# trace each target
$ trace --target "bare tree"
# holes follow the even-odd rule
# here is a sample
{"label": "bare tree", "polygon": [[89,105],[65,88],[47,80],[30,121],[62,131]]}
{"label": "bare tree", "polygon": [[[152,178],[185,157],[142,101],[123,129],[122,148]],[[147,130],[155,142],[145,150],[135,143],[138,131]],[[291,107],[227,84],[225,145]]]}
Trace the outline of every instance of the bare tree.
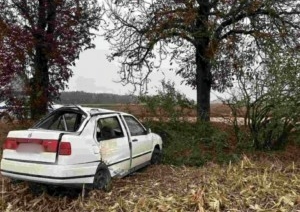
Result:
{"label": "bare tree", "polygon": [[263,53],[270,43],[280,43],[282,48],[297,46],[299,42],[298,38],[300,25],[299,20],[300,9],[298,1],[292,0],[179,0],[145,0],[135,4],[126,0],[114,2],[107,0],[103,7],[109,22],[102,26],[105,31],[104,37],[111,43],[112,52],[110,59],[118,58],[121,65],[120,71],[122,83],[145,84],[150,73],[159,68],[163,60],[169,60],[171,69],[183,78],[183,82],[197,90],[197,111],[199,120],[209,121],[210,115],[210,94],[212,88],[222,91],[227,87],[232,85],[232,80],[235,75],[235,71],[259,62],[258,58],[263,58]]}

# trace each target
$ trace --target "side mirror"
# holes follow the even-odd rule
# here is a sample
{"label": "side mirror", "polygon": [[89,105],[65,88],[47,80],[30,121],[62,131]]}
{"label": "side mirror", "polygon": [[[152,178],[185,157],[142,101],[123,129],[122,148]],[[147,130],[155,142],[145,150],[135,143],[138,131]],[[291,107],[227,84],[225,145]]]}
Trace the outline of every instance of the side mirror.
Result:
{"label": "side mirror", "polygon": [[149,127],[147,130],[147,134],[150,134],[151,133],[151,129]]}

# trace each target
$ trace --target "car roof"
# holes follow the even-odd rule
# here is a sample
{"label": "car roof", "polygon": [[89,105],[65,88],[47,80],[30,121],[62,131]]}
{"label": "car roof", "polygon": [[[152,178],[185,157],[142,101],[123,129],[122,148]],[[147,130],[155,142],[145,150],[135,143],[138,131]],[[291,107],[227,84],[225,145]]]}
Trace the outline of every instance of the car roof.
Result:
{"label": "car roof", "polygon": [[80,109],[84,112],[92,116],[96,115],[107,114],[116,114],[127,115],[131,115],[129,114],[124,112],[111,110],[102,108],[83,107],[79,105],[65,105],[61,107],[60,106],[59,110],[63,110],[65,108],[73,108],[75,107]]}

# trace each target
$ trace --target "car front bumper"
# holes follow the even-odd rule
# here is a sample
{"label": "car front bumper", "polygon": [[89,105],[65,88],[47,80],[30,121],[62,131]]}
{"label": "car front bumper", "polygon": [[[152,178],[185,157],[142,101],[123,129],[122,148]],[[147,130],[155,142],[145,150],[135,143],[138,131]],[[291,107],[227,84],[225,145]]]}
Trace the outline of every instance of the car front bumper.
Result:
{"label": "car front bumper", "polygon": [[97,167],[99,163],[91,163],[71,165],[45,164],[40,164],[27,162],[23,162],[4,159],[1,160],[1,175],[14,179],[43,183],[48,184],[64,185],[73,184],[88,184],[93,183],[94,177]]}

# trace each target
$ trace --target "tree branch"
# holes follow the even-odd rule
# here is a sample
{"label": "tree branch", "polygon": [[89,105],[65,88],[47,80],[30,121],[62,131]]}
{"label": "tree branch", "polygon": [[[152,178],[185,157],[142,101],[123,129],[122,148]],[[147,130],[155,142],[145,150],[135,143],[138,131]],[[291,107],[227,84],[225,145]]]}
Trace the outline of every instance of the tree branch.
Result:
{"label": "tree branch", "polygon": [[258,31],[256,30],[231,30],[229,31],[220,38],[221,40],[224,39],[228,38],[230,35],[235,34],[242,34],[247,35],[252,34]]}

